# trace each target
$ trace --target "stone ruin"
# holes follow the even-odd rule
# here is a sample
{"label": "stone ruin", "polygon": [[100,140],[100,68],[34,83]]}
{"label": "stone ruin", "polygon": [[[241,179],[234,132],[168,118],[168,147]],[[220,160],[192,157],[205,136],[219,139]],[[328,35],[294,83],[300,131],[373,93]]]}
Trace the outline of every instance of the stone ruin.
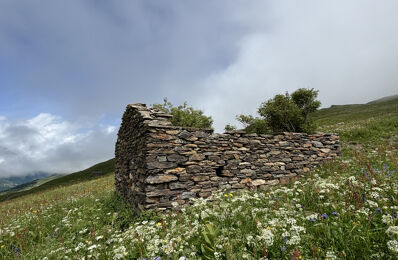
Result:
{"label": "stone ruin", "polygon": [[340,153],[339,138],[337,134],[321,133],[312,134],[300,133],[283,133],[275,135],[266,135],[248,134],[243,131],[229,131],[223,134],[215,134],[212,129],[199,129],[173,126],[169,120],[171,115],[153,109],[147,108],[145,104],[129,104],[126,109],[118,135],[115,152],[115,179],[116,191],[124,197],[137,212],[149,209],[163,210],[172,208],[177,202],[179,206],[189,204],[191,198],[208,198],[212,192],[223,189],[232,190],[247,188],[255,190],[264,190],[273,185],[286,183],[294,179],[322,162],[333,159]]}

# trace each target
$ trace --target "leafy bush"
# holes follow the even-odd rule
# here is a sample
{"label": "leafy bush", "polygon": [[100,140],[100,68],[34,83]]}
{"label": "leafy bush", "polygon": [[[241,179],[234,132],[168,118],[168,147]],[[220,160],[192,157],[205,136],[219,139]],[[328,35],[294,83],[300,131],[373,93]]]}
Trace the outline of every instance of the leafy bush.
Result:
{"label": "leafy bush", "polygon": [[[244,126],[244,130],[248,133],[267,134],[273,132],[306,132],[310,133],[315,131],[315,126],[308,116],[317,110],[321,105],[320,101],[316,100],[319,90],[300,88],[291,94],[287,93],[283,95],[279,94],[273,98],[261,104],[258,110],[258,112],[261,117],[254,117],[251,115],[239,115],[235,118]],[[227,125],[225,129],[233,130],[232,126]]]}
{"label": "leafy bush", "polygon": [[238,129],[236,127],[236,126],[229,124],[227,124],[224,129],[226,131],[230,131]]}
{"label": "leafy bush", "polygon": [[240,115],[235,118],[240,122],[240,123],[244,125],[244,130],[248,133],[266,134],[270,133],[270,130],[268,126],[266,121],[258,117],[254,117],[250,115]]}
{"label": "leafy bush", "polygon": [[213,121],[211,117],[204,115],[202,110],[198,110],[191,107],[185,101],[183,105],[175,106],[164,97],[164,104],[153,104],[152,107],[164,112],[172,115],[171,122],[174,126],[188,127],[201,128],[212,128]]}
{"label": "leafy bush", "polygon": [[274,98],[262,103],[258,110],[258,112],[265,120],[273,132],[281,132],[285,131],[292,132],[312,132],[316,129],[313,124],[309,119],[309,115],[320,107],[320,101],[316,99],[318,92],[313,89],[308,89],[300,88],[291,94],[287,93],[285,95],[277,94]]}

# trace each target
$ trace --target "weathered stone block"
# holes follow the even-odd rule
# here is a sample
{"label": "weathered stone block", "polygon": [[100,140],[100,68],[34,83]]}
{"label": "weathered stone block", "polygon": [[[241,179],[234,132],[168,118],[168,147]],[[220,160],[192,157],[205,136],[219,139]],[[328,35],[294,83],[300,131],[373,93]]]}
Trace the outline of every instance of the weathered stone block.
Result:
{"label": "weathered stone block", "polygon": [[179,138],[186,139],[192,136],[193,135],[189,132],[185,130],[183,130],[177,135]]}
{"label": "weathered stone block", "polygon": [[181,195],[181,199],[185,200],[186,199],[195,198],[196,196],[196,192],[183,192]]}
{"label": "weathered stone block", "polygon": [[164,172],[167,174],[182,175],[186,174],[186,169],[184,168],[178,167],[173,169],[167,170]]}
{"label": "weathered stone block", "polygon": [[172,155],[167,156],[167,160],[171,162],[174,162],[179,163],[184,162],[188,160],[188,158],[184,156],[176,154],[172,154]]}
{"label": "weathered stone block", "polygon": [[188,174],[194,174],[198,173],[202,171],[202,167],[198,165],[190,165],[186,167],[186,170]]}
{"label": "weathered stone block", "polygon": [[201,154],[194,154],[190,156],[189,159],[191,161],[200,161],[205,159],[205,155]]}
{"label": "weathered stone block", "polygon": [[318,141],[313,141],[311,142],[313,146],[319,148],[319,147],[323,147],[323,143],[322,143]]}
{"label": "weathered stone block", "polygon": [[178,189],[185,189],[187,187],[187,183],[183,182],[171,182],[169,185],[169,186],[171,190]]}
{"label": "weathered stone block", "polygon": [[178,177],[174,175],[167,175],[166,174],[162,175],[150,176],[146,178],[145,182],[149,184],[154,184],[165,183],[173,181],[178,180]]}
{"label": "weathered stone block", "polygon": [[257,180],[253,180],[252,183],[253,186],[257,186],[266,184],[266,181],[262,179],[255,179]]}
{"label": "weathered stone block", "polygon": [[199,182],[209,180],[209,176],[205,175],[200,175],[196,176],[193,176],[192,178],[195,182]]}
{"label": "weathered stone block", "polygon": [[177,164],[173,162],[161,161],[162,162],[156,161],[151,161],[153,162],[148,162],[147,165],[148,169],[161,169],[174,168],[178,165]]}

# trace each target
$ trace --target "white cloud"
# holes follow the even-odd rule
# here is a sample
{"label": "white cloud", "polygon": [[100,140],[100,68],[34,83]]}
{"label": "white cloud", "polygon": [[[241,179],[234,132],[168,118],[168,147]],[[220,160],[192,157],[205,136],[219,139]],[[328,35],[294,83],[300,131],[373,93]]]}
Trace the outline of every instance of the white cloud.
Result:
{"label": "white cloud", "polygon": [[115,132],[116,131],[116,127],[114,126],[107,126],[105,130],[105,131],[107,134],[111,134]]}
{"label": "white cloud", "polygon": [[[214,117],[217,131],[221,131],[226,123],[233,122],[236,114],[255,114],[260,104],[278,93],[291,92],[300,87],[312,87],[321,91],[319,97],[325,107],[334,104],[363,103],[381,97],[397,93],[398,74],[392,72],[398,65],[398,36],[395,32],[398,19],[394,12],[398,7],[398,1],[383,1],[382,6],[379,2],[369,1],[354,2],[346,1],[302,1],[296,2],[274,1],[272,5],[272,11],[279,16],[274,18],[267,30],[255,30],[242,37],[238,43],[239,49],[236,58],[227,68],[214,73],[197,84],[204,89],[199,103]],[[253,27],[261,28],[260,24],[265,24],[269,20],[265,18]]]}
{"label": "white cloud", "polygon": [[0,176],[25,174],[36,171],[44,171],[56,173],[70,172],[84,168],[101,161],[113,157],[113,149],[116,136],[115,133],[116,127],[112,126],[102,127],[100,125],[94,126],[87,130],[80,127],[75,123],[69,122],[64,120],[60,117],[46,113],[42,113],[34,117],[26,120],[18,120],[14,121],[4,120],[0,122]]}

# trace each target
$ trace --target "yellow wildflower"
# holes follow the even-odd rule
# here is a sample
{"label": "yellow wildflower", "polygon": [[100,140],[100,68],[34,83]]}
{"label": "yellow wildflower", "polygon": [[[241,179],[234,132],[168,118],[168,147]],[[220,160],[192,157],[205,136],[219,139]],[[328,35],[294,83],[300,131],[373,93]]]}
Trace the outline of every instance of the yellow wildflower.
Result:
{"label": "yellow wildflower", "polygon": [[178,242],[181,242],[183,240],[180,238],[178,238]]}
{"label": "yellow wildflower", "polygon": [[270,230],[270,227],[268,226],[265,228],[268,230]]}
{"label": "yellow wildflower", "polygon": [[1,245],[1,248],[4,248],[5,246],[6,245]]}
{"label": "yellow wildflower", "polygon": [[84,242],[88,244],[90,242],[87,240]]}
{"label": "yellow wildflower", "polygon": [[354,226],[358,226],[360,224],[356,222],[353,223]]}
{"label": "yellow wildflower", "polygon": [[224,194],[224,197],[228,197],[228,195],[226,194]]}
{"label": "yellow wildflower", "polygon": [[158,226],[162,226],[162,223],[160,222],[157,223]]}
{"label": "yellow wildflower", "polygon": [[228,193],[230,194],[228,195],[232,197],[234,195],[232,193]]}

